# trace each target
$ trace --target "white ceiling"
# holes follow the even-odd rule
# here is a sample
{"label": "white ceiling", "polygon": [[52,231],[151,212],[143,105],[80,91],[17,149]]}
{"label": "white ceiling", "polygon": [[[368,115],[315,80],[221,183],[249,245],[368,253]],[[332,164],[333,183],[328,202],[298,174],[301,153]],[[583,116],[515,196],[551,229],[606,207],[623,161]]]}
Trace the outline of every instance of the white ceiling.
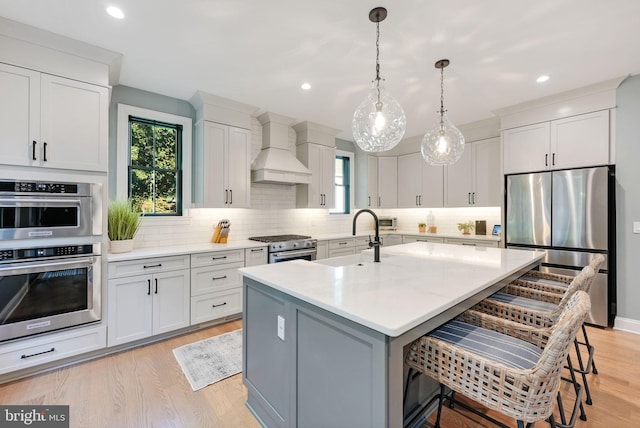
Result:
{"label": "white ceiling", "polygon": [[[640,73],[640,0],[447,0],[358,1],[336,0],[113,0],[0,0],[0,16],[89,43],[123,54],[119,83],[188,101],[197,89],[301,120],[308,120],[342,130],[338,137],[353,140],[350,129],[353,112],[365,97],[375,73],[375,25],[368,20],[369,10],[379,5],[388,8],[388,17],[381,25],[381,73],[391,94],[401,103],[407,115],[407,136],[421,135],[434,123],[439,103],[439,71],[433,67],[436,60],[448,57],[452,63],[445,71],[445,105],[453,122],[460,124],[491,117],[492,110],[625,75]],[[123,8],[125,20],[117,21],[104,12],[111,3]],[[536,84],[535,79],[543,73],[552,76],[545,84]],[[307,81],[314,87],[307,92],[300,90],[300,84]]]}

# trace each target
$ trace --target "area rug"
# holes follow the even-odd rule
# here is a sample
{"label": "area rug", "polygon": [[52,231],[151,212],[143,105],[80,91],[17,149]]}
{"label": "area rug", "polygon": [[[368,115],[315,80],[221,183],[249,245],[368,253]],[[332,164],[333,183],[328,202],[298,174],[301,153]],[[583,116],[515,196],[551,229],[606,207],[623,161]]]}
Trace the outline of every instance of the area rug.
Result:
{"label": "area rug", "polygon": [[193,390],[196,391],[204,387],[241,372],[242,368],[242,328],[234,331],[173,349],[174,356],[182,369]]}

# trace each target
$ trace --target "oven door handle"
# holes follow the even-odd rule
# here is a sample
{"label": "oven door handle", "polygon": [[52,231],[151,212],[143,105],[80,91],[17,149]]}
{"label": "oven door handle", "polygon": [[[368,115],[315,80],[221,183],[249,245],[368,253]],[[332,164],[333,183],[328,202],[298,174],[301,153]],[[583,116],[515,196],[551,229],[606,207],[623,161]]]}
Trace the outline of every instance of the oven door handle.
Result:
{"label": "oven door handle", "polygon": [[62,197],[58,199],[46,198],[30,198],[20,197],[18,198],[0,198],[0,207],[13,207],[36,206],[40,207],[43,206],[67,206],[71,203],[77,205],[81,205],[81,199]]}
{"label": "oven door handle", "polygon": [[274,257],[281,258],[279,257],[287,256],[285,257],[291,256],[295,257],[300,256],[311,255],[317,252],[316,248],[312,250],[308,249],[309,250],[288,251],[280,252],[270,254]]}
{"label": "oven door handle", "polygon": [[48,271],[54,269],[58,270],[67,269],[87,267],[91,267],[95,261],[95,257],[86,257],[77,259],[61,261],[50,260],[43,260],[39,261],[0,265],[0,277],[22,274],[26,271],[34,271],[33,273]]}

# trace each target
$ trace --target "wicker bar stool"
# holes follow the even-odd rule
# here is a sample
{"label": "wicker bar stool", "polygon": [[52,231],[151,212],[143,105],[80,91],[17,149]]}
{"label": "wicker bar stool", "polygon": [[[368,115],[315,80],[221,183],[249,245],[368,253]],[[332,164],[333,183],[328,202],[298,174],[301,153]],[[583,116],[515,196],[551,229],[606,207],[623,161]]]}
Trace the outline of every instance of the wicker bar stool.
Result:
{"label": "wicker bar stool", "polygon": [[[558,294],[563,295],[566,291],[566,289],[574,277],[565,275],[545,273],[536,270],[532,270],[511,284],[526,288],[531,288]],[[576,340],[577,344],[585,347],[591,358],[590,364],[586,364],[586,373],[592,372],[598,374],[593,357],[594,352],[594,348],[589,341],[587,331],[583,323],[582,330],[582,341]],[[603,254],[596,254],[588,265],[597,273],[606,260]],[[576,348],[580,364],[581,356],[578,348]]]}
{"label": "wicker bar stool", "polygon": [[[563,295],[536,290],[526,289],[526,297],[508,293],[510,286],[492,295],[475,305],[472,309],[477,311],[523,324],[538,327],[546,327],[554,325],[570,299],[578,291],[588,292],[595,273],[591,266],[586,266],[573,280]],[[587,364],[584,364],[580,355],[578,343],[576,338],[574,345],[578,353],[578,367],[574,367],[570,357],[566,358],[571,377],[567,380],[574,384],[574,388],[579,388],[575,379],[575,373],[581,374],[583,382],[587,404],[593,404],[586,375],[593,359],[593,348],[591,347]],[[580,408],[581,412],[580,419],[586,420],[586,414],[581,404]],[[530,298],[537,293],[538,298]],[[553,298],[556,299],[553,303],[549,300]]]}
{"label": "wicker bar stool", "polygon": [[[580,290],[572,295],[553,326],[533,327],[470,310],[411,344],[404,362],[412,369],[429,376],[441,384],[436,423],[436,427],[440,426],[442,406],[445,399],[454,400],[451,395],[445,395],[444,387],[451,389],[452,393],[459,393],[489,408],[516,419],[519,427],[532,427],[536,421],[547,420],[552,427],[559,426],[553,418],[553,412],[564,365],[572,342],[590,308],[589,296]],[[572,417],[573,423],[580,400],[581,389],[578,389]],[[498,421],[470,408],[474,412],[502,426]],[[459,402],[455,402],[463,407],[469,407]]]}

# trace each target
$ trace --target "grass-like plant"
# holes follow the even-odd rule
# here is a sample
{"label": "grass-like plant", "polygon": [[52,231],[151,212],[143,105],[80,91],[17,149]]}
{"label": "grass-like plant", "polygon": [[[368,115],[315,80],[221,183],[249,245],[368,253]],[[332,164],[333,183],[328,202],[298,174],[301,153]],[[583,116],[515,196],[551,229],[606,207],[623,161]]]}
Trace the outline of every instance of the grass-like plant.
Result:
{"label": "grass-like plant", "polygon": [[463,231],[463,233],[468,234],[469,232],[470,231],[475,229],[475,225],[473,221],[467,221],[469,222],[459,223],[457,225],[459,230]]}
{"label": "grass-like plant", "polygon": [[109,203],[108,212],[108,236],[111,241],[124,240],[133,239],[139,228],[142,214],[133,210],[130,200],[114,200]]}

